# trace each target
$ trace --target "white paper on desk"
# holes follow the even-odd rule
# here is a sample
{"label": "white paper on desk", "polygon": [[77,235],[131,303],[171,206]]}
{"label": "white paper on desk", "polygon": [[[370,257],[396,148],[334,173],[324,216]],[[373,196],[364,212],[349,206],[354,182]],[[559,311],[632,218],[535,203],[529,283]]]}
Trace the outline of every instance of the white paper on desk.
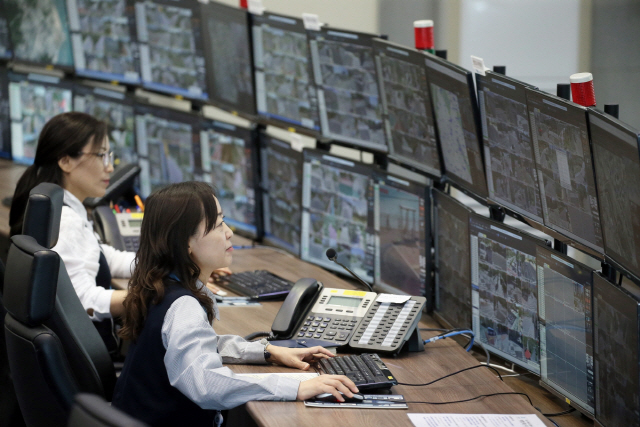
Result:
{"label": "white paper on desk", "polygon": [[408,416],[415,427],[466,427],[470,426],[479,427],[545,427],[544,423],[534,414],[440,414],[418,413],[409,413]]}
{"label": "white paper on desk", "polygon": [[412,296],[403,295],[387,294],[383,293],[378,295],[376,301],[382,303],[386,302],[389,303],[404,303],[409,300]]}
{"label": "white paper on desk", "polygon": [[274,375],[287,378],[295,379],[301,381],[305,381],[317,377],[319,374],[315,372],[295,373],[296,372],[287,372],[283,373],[258,373],[240,374],[236,374],[236,376],[260,379],[266,378],[267,376]]}

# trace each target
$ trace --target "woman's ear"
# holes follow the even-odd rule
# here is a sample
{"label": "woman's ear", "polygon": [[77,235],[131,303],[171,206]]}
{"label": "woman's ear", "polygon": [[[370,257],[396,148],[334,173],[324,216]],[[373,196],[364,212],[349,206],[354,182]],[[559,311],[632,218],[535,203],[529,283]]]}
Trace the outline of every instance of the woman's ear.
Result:
{"label": "woman's ear", "polygon": [[58,164],[60,168],[63,172],[68,173],[72,170],[74,166],[72,160],[70,156],[66,155],[58,160]]}

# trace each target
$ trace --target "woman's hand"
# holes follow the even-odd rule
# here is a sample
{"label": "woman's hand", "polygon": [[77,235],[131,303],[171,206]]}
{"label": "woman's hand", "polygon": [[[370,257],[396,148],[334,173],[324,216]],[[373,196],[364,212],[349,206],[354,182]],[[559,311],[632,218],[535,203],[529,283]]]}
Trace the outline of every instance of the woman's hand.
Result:
{"label": "woman's hand", "polygon": [[340,392],[349,398],[353,397],[353,394],[359,391],[355,384],[347,377],[343,375],[318,375],[320,376],[301,382],[298,390],[297,399],[300,400],[306,400],[323,393],[331,393],[340,402],[345,401]]}
{"label": "woman's hand", "polygon": [[317,346],[309,348],[289,348],[272,345],[269,345],[266,350],[271,353],[271,357],[268,361],[282,365],[303,370],[308,370],[311,363],[317,362],[320,359],[332,357],[335,355],[321,346]]}
{"label": "woman's hand", "polygon": [[223,291],[213,284],[220,278],[218,277],[229,275],[233,272],[228,268],[224,267],[224,268],[217,269],[213,271],[206,284],[206,285],[213,293],[224,297],[227,293]]}

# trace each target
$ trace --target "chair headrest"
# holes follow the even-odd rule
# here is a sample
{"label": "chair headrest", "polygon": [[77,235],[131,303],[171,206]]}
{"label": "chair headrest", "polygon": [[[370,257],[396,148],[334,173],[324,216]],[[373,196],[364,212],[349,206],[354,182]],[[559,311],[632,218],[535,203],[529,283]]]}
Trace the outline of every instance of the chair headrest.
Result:
{"label": "chair headrest", "polygon": [[41,246],[30,236],[18,235],[12,237],[7,262],[4,287],[4,304],[7,311],[18,321],[28,326],[40,325],[52,315],[55,305],[60,258],[57,253]]}
{"label": "chair headrest", "polygon": [[57,242],[59,234],[60,222],[64,196],[64,191],[60,186],[50,183],[42,183],[31,189],[25,213],[22,234],[31,236],[42,246],[49,249],[55,246]]}

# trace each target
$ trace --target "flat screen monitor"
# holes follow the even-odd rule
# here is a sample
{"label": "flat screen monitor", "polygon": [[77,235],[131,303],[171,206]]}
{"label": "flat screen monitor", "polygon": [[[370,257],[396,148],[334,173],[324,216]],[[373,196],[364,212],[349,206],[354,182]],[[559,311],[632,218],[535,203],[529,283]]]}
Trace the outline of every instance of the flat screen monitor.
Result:
{"label": "flat screen monitor", "polygon": [[380,173],[375,175],[374,190],[375,267],[374,284],[385,292],[418,296],[428,296],[427,301],[431,301],[431,268],[430,264],[431,254],[431,207],[430,188],[393,175]]}
{"label": "flat screen monitor", "polygon": [[14,162],[24,164],[32,164],[34,160],[40,131],[47,121],[56,115],[67,112],[72,111],[72,83],[55,77],[37,74],[27,74],[9,73],[9,95],[11,126],[11,151]]}
{"label": "flat screen monitor", "polygon": [[261,167],[262,174],[264,234],[263,241],[288,251],[296,256],[300,256],[301,229],[302,217],[302,173],[303,153],[293,149],[289,143],[263,133],[261,137]]}
{"label": "flat screen monitor", "polygon": [[628,271],[640,279],[640,157],[639,150],[640,132],[614,118],[594,109],[589,109],[589,122],[600,212],[605,256],[619,268]]}
{"label": "flat screen monitor", "polygon": [[442,153],[444,165],[444,172],[446,179],[471,196],[482,201],[488,196],[487,187],[481,149],[481,135],[478,109],[473,81],[472,73],[464,68],[430,54],[425,54],[432,106],[436,122],[436,127]]}
{"label": "flat screen monitor", "polygon": [[139,55],[135,32],[135,20],[134,5],[124,0],[67,0],[70,30],[74,55],[75,71],[77,75],[95,79],[120,82],[130,84],[140,84]]}
{"label": "flat screen monitor", "polygon": [[472,284],[472,315],[473,329],[476,339],[481,341],[488,350],[508,361],[539,374],[540,368],[537,273],[536,268],[536,246],[544,244],[541,240],[505,225],[475,214],[470,217],[471,272]]}
{"label": "flat screen monitor", "polygon": [[374,39],[373,46],[380,87],[384,121],[390,159],[411,168],[425,173],[438,180],[442,174],[433,113],[431,103],[424,56],[422,52],[380,39]]}
{"label": "flat screen monitor", "polygon": [[345,265],[367,282],[374,283],[374,263],[375,253],[373,179],[374,167],[334,156],[322,151],[304,149],[302,200],[303,209],[302,222],[301,249],[302,259],[341,273],[348,274],[339,266],[326,258],[326,250],[331,247],[337,251],[337,261]]}
{"label": "flat screen monitor", "polygon": [[592,289],[592,269],[583,265],[568,257],[548,248],[539,246],[537,252],[538,292],[540,328],[540,355],[541,381],[572,405],[588,415],[593,416],[595,405],[595,390],[593,340]]}
{"label": "flat screen monitor", "polygon": [[251,118],[256,115],[255,97],[249,17],[247,10],[229,6],[209,0],[209,4],[202,5],[202,18],[203,38],[207,68],[207,84],[211,103],[220,108]]}
{"label": "flat screen monitor", "polygon": [[152,191],[172,183],[177,183],[194,179],[194,157],[193,150],[194,146],[199,149],[199,118],[194,115],[164,108],[138,104],[135,108],[135,123],[137,147],[141,170],[140,177],[140,191],[143,198],[147,198]]}
{"label": "flat screen monitor", "polygon": [[196,179],[210,183],[216,188],[218,199],[225,216],[225,221],[233,231],[255,238],[258,234],[260,217],[257,206],[259,201],[257,193],[259,178],[257,171],[258,148],[254,138],[255,132],[250,129],[219,121],[203,120],[200,131],[200,157],[196,159]]}
{"label": "flat screen monitor", "polygon": [[8,72],[6,68],[0,68],[0,158],[11,159],[11,145],[10,114],[8,90],[9,89],[8,82]]}
{"label": "flat screen monitor", "polygon": [[388,151],[383,122],[381,100],[373,52],[373,35],[325,28],[320,31],[309,31],[308,35],[311,52],[315,83],[317,87],[320,118],[322,133],[324,137],[363,148],[384,152]]}
{"label": "flat screen monitor", "polygon": [[107,123],[110,143],[110,147],[114,154],[114,168],[118,169],[123,166],[132,163],[137,163],[138,157],[135,138],[135,117],[134,100],[124,93],[107,89],[82,85],[75,85],[74,90],[74,111],[87,113]]}
{"label": "flat screen monitor", "polygon": [[200,4],[195,1],[163,0],[128,0],[134,2],[137,37],[139,44],[141,81],[144,88],[192,99],[207,99],[207,91],[205,81],[205,70],[200,23]]}
{"label": "flat screen monitor", "polygon": [[500,74],[488,71],[485,75],[475,74],[476,78],[483,142],[489,199],[505,207],[538,223],[543,224],[542,208],[530,131],[525,88],[530,86]]}
{"label": "flat screen monitor", "polygon": [[252,15],[253,55],[257,111],[260,116],[277,125],[292,128],[316,135],[320,130],[316,89],[313,80],[310,53],[306,32],[302,19],[268,13],[261,15]]}
{"label": "flat screen monitor", "polygon": [[7,21],[6,11],[2,10],[4,11],[0,11],[0,60],[7,60],[12,58],[12,51],[9,32],[8,19]]}
{"label": "flat screen monitor", "polygon": [[595,407],[597,425],[607,427],[627,426],[632,427],[640,427],[640,371],[639,366],[640,342],[640,300],[637,295],[609,282],[595,272],[593,301],[594,309],[594,332],[595,378],[596,382]]}
{"label": "flat screen monitor", "polygon": [[530,124],[545,226],[567,237],[572,241],[593,251],[597,254],[603,254],[603,243],[600,222],[600,217],[588,136],[586,108],[552,95],[537,90],[526,88]]}
{"label": "flat screen monitor", "polygon": [[3,0],[4,13],[8,21],[9,33],[13,50],[13,59],[20,62],[36,65],[45,66],[52,65],[69,71],[73,69],[74,64],[67,12],[66,0],[42,0],[38,1],[24,0]]}
{"label": "flat screen monitor", "polygon": [[470,255],[469,218],[472,211],[467,207],[452,197],[437,190],[433,190],[434,213],[435,279],[435,292],[434,315],[449,328],[463,328],[468,329],[472,327],[471,273]]}

